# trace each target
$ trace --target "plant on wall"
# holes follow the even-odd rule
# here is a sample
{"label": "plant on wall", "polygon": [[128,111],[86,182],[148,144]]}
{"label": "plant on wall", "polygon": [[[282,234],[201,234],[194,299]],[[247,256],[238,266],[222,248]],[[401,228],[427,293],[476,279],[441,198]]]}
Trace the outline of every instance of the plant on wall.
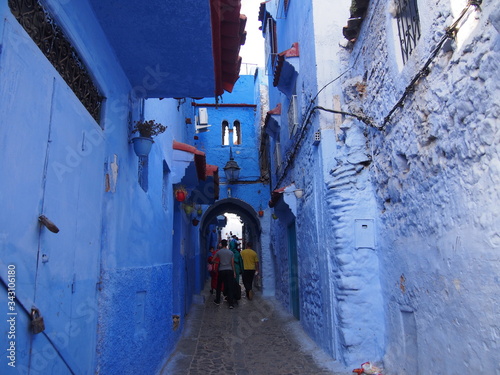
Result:
{"label": "plant on wall", "polygon": [[139,133],[140,136],[132,138],[131,141],[133,144],[136,155],[140,157],[144,157],[148,155],[154,142],[152,137],[164,133],[167,127],[159,123],[157,123],[153,120],[149,120],[147,121],[137,121],[132,131],[134,133]]}
{"label": "plant on wall", "polygon": [[160,134],[166,131],[167,127],[159,123],[155,122],[155,120],[149,120],[147,121],[137,121],[133,129],[132,128],[133,132],[138,132],[141,137],[151,138]]}

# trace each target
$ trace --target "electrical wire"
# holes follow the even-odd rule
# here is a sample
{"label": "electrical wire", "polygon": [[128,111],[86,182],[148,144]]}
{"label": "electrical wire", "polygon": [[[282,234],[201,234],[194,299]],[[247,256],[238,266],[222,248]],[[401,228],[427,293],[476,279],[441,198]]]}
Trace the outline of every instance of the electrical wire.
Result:
{"label": "electrical wire", "polygon": [[458,24],[465,16],[471,7],[479,8],[483,0],[469,0],[467,5],[462,11],[459,16],[445,31],[445,33],[433,50],[423,66],[406,87],[402,96],[385,117],[382,126],[377,126],[368,116],[330,109],[315,105],[314,104],[320,93],[330,85],[339,79],[352,69],[355,64],[353,64],[341,74],[323,86],[311,100],[306,111],[307,114],[304,121],[301,124],[301,131],[297,140],[293,145],[291,151],[286,154],[285,167],[275,187],[277,190],[287,175],[288,171],[309,128],[310,120],[314,112],[318,110],[354,117],[369,126],[379,130],[383,130],[396,110],[404,105],[404,102],[409,95],[414,92],[414,86],[420,78],[429,74],[429,66],[434,60],[444,44],[449,38],[453,38]]}
{"label": "electrical wire", "polygon": [[412,79],[408,85],[407,85],[403,94],[384,119],[383,124],[377,129],[382,129],[386,126],[397,109],[403,107],[405,101],[410,94],[414,92],[414,85],[418,82],[420,78],[429,75],[429,66],[434,60],[444,44],[449,39],[454,38],[456,27],[472,6],[479,8],[483,0],[469,0],[467,5],[460,14],[453,24],[446,28],[445,33],[432,51],[429,57],[423,66]]}

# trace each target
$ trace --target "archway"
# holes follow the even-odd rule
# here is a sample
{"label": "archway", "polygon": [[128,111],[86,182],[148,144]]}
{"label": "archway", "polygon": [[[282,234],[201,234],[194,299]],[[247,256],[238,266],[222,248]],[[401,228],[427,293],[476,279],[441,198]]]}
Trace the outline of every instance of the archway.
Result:
{"label": "archway", "polygon": [[201,219],[200,228],[200,251],[205,257],[208,257],[209,243],[208,239],[210,233],[211,225],[217,225],[217,216],[222,215],[225,213],[232,213],[238,215],[244,224],[243,235],[246,241],[249,241],[253,243],[253,249],[259,254],[259,258],[262,259],[261,238],[261,224],[257,213],[253,207],[244,201],[236,198],[228,198],[218,201],[207,209]]}
{"label": "archway", "polygon": [[210,225],[217,222],[217,216],[227,213],[233,213],[239,216],[244,223],[247,240],[253,243],[256,251],[259,252],[261,243],[260,239],[261,229],[260,221],[256,212],[252,206],[242,200],[234,198],[229,198],[218,201],[207,209],[202,217],[200,226],[201,236],[201,249],[206,252],[208,251],[206,240],[206,235],[209,229]]}

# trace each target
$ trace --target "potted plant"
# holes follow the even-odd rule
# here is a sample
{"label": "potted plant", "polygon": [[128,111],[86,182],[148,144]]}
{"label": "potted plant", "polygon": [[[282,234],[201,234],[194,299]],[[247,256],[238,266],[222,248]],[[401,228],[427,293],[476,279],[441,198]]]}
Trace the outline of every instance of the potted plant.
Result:
{"label": "potted plant", "polygon": [[155,122],[155,120],[149,120],[147,121],[139,121],[135,122],[134,128],[132,129],[133,133],[139,133],[139,137],[135,137],[131,140],[134,146],[134,150],[137,156],[147,156],[149,153],[154,142],[153,137],[162,133],[168,128],[160,123]]}

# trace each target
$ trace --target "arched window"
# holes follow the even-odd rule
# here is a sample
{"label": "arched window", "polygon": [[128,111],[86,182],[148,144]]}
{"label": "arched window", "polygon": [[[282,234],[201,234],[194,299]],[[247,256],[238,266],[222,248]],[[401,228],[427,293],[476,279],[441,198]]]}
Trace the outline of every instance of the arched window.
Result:
{"label": "arched window", "polygon": [[229,129],[229,124],[227,121],[223,121],[222,124],[222,145],[228,145],[230,144],[229,137],[230,132]]}
{"label": "arched window", "polygon": [[233,137],[233,143],[234,145],[238,145],[242,144],[241,131],[241,125],[239,121],[237,119],[233,124],[233,133],[232,131]]}

